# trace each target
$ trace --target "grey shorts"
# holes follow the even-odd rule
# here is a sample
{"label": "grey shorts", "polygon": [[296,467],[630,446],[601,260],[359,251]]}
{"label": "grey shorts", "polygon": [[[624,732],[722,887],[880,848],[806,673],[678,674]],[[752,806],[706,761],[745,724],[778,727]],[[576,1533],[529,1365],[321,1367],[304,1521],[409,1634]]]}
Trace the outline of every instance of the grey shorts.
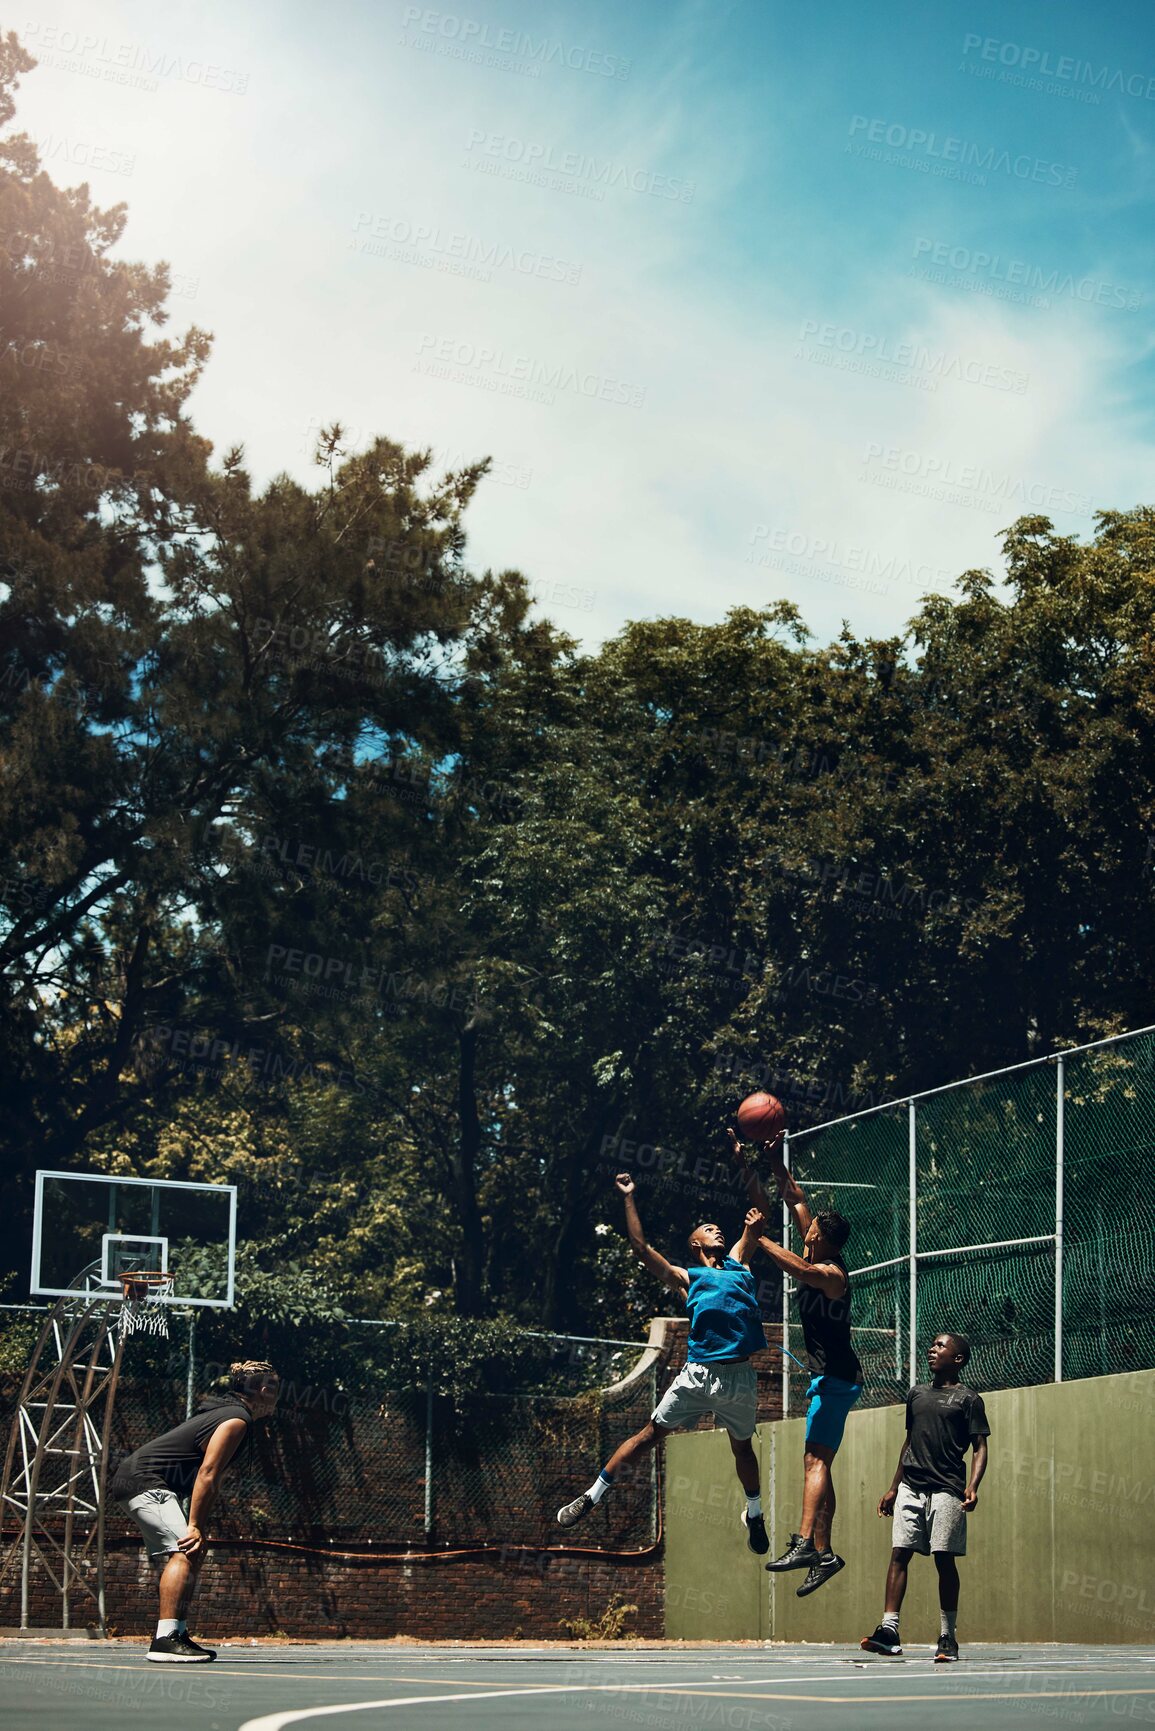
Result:
{"label": "grey shorts", "polygon": [[757,1376],[753,1366],[747,1361],[736,1363],[688,1364],[678,1373],[651,1416],[653,1422],[665,1428],[677,1429],[708,1413],[737,1441],[746,1441],[753,1435],[756,1424]]}
{"label": "grey shorts", "polygon": [[187,1535],[189,1528],[181,1501],[173,1491],[159,1488],[140,1493],[122,1502],[120,1506],[135,1522],[141,1531],[150,1561],[162,1560],[179,1549],[179,1541]]}
{"label": "grey shorts", "polygon": [[893,1517],[892,1544],[895,1548],[912,1549],[920,1554],[943,1553],[959,1556],[966,1555],[966,1515],[960,1498],[952,1492],[943,1490],[929,1493],[918,1493],[902,1481],[898,1490]]}

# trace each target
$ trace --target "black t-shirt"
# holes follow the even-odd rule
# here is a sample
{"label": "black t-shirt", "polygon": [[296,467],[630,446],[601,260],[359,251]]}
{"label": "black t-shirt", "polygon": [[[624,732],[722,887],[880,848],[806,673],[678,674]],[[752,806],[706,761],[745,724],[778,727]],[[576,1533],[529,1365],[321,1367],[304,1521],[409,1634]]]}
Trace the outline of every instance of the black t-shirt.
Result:
{"label": "black t-shirt", "polygon": [[838,1298],[830,1298],[817,1287],[799,1283],[797,1292],[798,1308],[808,1360],[813,1377],[828,1375],[856,1385],[862,1382],[862,1368],[851,1344],[851,1295],[849,1277],[842,1293]]}
{"label": "black t-shirt", "polygon": [[[191,1492],[211,1437],[222,1423],[238,1417],[251,1427],[252,1413],[238,1398],[232,1395],[224,1397],[203,1397],[197,1412],[184,1422],[143,1445],[121,1462],[110,1485],[110,1496],[122,1501],[148,1490],[167,1488],[183,1496]],[[251,1433],[247,1430],[240,1446],[244,1447]]]}
{"label": "black t-shirt", "polygon": [[962,1498],[966,1488],[966,1453],[973,1440],[990,1434],[982,1396],[961,1384],[938,1387],[928,1383],[910,1389],[906,1402],[907,1447],[901,1480],[919,1494],[947,1490]]}

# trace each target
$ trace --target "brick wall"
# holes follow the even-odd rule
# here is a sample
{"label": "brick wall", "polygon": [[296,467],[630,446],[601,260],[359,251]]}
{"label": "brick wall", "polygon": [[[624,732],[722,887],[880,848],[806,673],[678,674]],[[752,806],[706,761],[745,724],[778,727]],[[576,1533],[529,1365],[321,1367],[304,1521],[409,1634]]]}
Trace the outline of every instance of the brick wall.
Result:
{"label": "brick wall", "polygon": [[[424,1639],[563,1639],[562,1618],[586,1617],[595,1622],[615,1595],[639,1608],[627,1621],[630,1633],[660,1637],[664,1629],[662,1554],[631,1560],[567,1556],[513,1548],[473,1557],[356,1562],[259,1546],[211,1546],[201,1577],[193,1626],[203,1635],[215,1638],[276,1634],[317,1639],[414,1637]],[[141,1547],[117,1540],[106,1551],[106,1616],[111,1634],[148,1633],[156,1611],[155,1578]],[[33,1581],[30,1623],[44,1628],[59,1623],[58,1601],[45,1593],[39,1571]],[[14,1628],[19,1621],[19,1579],[0,1585],[0,1626]],[[88,1601],[76,1597],[75,1621],[82,1625],[92,1620]]]}
{"label": "brick wall", "polygon": [[[198,1626],[218,1636],[276,1632],[305,1637],[385,1638],[401,1635],[433,1640],[466,1639],[564,1638],[561,1619],[585,1616],[595,1621],[615,1594],[639,1607],[629,1626],[638,1634],[661,1635],[663,1629],[661,1557],[626,1562],[512,1551],[454,1560],[359,1564],[261,1549],[217,1552],[206,1561]],[[110,1618],[126,1633],[151,1611],[147,1590],[130,1558],[117,1559],[119,1580],[109,1596]]]}

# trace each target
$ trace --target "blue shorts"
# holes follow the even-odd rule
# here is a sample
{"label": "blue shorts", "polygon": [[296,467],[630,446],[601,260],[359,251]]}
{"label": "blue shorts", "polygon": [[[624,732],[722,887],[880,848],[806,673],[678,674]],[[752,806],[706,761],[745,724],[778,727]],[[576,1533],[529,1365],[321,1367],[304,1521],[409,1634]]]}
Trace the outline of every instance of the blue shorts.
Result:
{"label": "blue shorts", "polygon": [[805,1438],[807,1445],[815,1444],[837,1451],[842,1441],[847,1417],[851,1408],[862,1394],[862,1385],[847,1382],[837,1377],[822,1375],[812,1379],[808,1390],[809,1400]]}

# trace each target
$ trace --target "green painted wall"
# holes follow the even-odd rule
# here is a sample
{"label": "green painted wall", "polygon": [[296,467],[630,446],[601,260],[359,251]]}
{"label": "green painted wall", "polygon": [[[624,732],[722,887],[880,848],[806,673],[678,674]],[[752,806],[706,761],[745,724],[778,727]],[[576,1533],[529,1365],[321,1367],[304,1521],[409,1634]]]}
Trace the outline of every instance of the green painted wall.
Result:
{"label": "green painted wall", "polygon": [[[990,1463],[977,1510],[969,1517],[968,1556],[960,1561],[959,1639],[965,1640],[1150,1642],[1155,1634],[1155,1371],[992,1393],[985,1397],[991,1428]],[[833,1544],[849,1565],[836,1579],[804,1601],[796,1598],[802,1575],[771,1576],[747,1549],[739,1516],[743,1505],[725,1432],[676,1434],[665,1444],[666,1632],[670,1638],[854,1642],[872,1630],[882,1614],[891,1525],[877,1516],[877,1500],[889,1484],[903,1435],[904,1408],[890,1407],[853,1413],[834,1470],[838,1503]],[[773,1555],[781,1553],[796,1525],[801,1500],[803,1420],[763,1426],[757,1439]],[[901,1635],[908,1651],[933,1642],[938,1634],[936,1575],[931,1558],[913,1557]]]}

